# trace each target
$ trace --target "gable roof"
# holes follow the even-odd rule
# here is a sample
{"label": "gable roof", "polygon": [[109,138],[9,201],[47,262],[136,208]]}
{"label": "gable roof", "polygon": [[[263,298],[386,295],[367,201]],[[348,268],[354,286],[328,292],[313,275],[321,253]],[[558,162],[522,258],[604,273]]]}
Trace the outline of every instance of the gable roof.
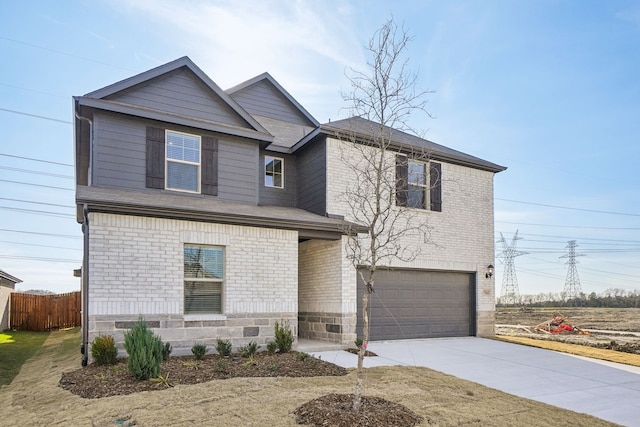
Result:
{"label": "gable roof", "polygon": [[[508,168],[496,164],[413,135],[385,126],[384,131],[394,147],[402,152],[423,152],[433,159],[493,172],[501,172]],[[372,121],[357,116],[320,125],[320,132],[333,137],[354,137],[359,140],[371,140],[373,132],[377,132],[378,124]]]}
{"label": "gable roof", "polygon": [[227,90],[231,97],[247,111],[274,136],[274,142],[266,149],[281,152],[288,152],[289,148],[295,144],[319,126],[319,122],[299,103],[268,73],[264,73]]}
{"label": "gable roof", "polygon": [[235,99],[235,96],[239,93],[250,87],[266,82],[273,86],[294,108],[308,120],[310,125],[316,127],[321,124],[277,82],[267,71],[255,77],[237,85],[227,90],[226,92]]}
{"label": "gable roof", "polygon": [[[120,113],[136,115],[147,118],[172,122],[253,138],[271,143],[273,138],[265,128],[250,114],[246,111],[224,91],[186,56],[89,93],[80,97],[75,97],[76,103],[80,106],[86,106]],[[117,96],[144,84],[179,71],[188,70],[205,89],[209,91],[217,99],[233,114],[241,121],[236,123],[220,123],[204,118],[183,115],[134,104],[118,101]],[[237,123],[247,124],[246,126]]]}
{"label": "gable roof", "polygon": [[19,279],[9,274],[2,270],[0,270],[0,278],[5,279],[9,281],[14,283],[14,284],[23,282]]}

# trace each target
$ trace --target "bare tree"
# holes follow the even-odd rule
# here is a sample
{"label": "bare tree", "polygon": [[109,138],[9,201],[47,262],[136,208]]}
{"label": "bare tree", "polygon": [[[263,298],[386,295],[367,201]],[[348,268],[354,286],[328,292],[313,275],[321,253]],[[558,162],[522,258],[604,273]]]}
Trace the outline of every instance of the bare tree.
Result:
{"label": "bare tree", "polygon": [[[358,354],[357,377],[354,389],[353,410],[359,411],[363,389],[363,362],[369,339],[369,299],[374,290],[376,269],[389,267],[395,262],[410,262],[419,255],[420,245],[407,246],[408,239],[417,239],[424,243],[429,242],[429,229],[424,213],[412,208],[417,203],[429,203],[407,189],[407,175],[396,171],[408,166],[409,161],[428,157],[424,151],[407,146],[399,147],[395,138],[403,132],[415,133],[407,123],[412,112],[422,112],[431,117],[425,108],[427,91],[416,91],[417,74],[410,72],[405,58],[407,45],[411,39],[403,27],[398,27],[391,17],[371,38],[367,47],[370,58],[366,72],[350,70],[351,91],[342,97],[350,104],[353,118],[348,130],[339,133],[338,137],[342,142],[342,159],[352,174],[352,180],[340,198],[347,211],[347,216],[365,228],[367,232],[358,234],[352,233],[347,245],[347,255],[356,268],[365,287],[362,297],[362,317],[363,331],[362,344]],[[439,180],[439,171],[410,171],[418,180],[422,179],[426,187]]]}

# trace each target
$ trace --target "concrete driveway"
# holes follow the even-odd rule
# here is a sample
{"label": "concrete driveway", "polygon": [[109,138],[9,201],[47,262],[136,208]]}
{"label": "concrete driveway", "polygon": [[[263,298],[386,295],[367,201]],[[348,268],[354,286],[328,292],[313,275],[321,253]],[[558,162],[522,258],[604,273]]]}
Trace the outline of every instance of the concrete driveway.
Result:
{"label": "concrete driveway", "polygon": [[[365,367],[406,365],[426,367],[515,395],[590,415],[626,426],[640,426],[640,369],[623,365],[597,362],[592,359],[580,358],[552,351],[475,337],[369,342],[369,349],[379,356],[365,358]],[[357,356],[345,351],[318,351],[311,353],[315,356],[344,367],[355,368],[357,364]]]}

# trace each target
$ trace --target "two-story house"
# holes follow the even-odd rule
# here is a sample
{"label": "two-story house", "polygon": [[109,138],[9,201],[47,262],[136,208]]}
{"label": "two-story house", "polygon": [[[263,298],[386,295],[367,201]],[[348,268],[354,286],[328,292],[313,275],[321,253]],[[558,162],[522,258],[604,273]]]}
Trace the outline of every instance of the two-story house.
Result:
{"label": "two-story house", "polygon": [[[140,316],[179,352],[199,342],[213,347],[216,338],[230,339],[236,347],[255,340],[262,345],[273,338],[276,321],[288,320],[297,337],[351,344],[356,337],[359,307],[357,270],[345,256],[346,229],[359,231],[357,218],[350,218],[337,196],[353,172],[338,160],[344,141],[336,136],[342,131],[363,125],[359,118],[320,125],[279,83],[266,73],[224,92],[189,59],[185,57],[74,99],[77,219],[84,232],[84,258],[82,270],[83,316],[83,350],[99,334],[111,334],[121,346],[124,331]],[[414,262],[380,272],[373,307],[372,339],[476,335],[493,334],[494,283],[484,272],[494,259],[493,232],[493,175],[505,168],[410,135],[396,132],[398,153],[413,147],[428,148],[432,164],[447,178],[433,185],[423,185],[427,202],[415,207],[430,216],[434,242]]]}

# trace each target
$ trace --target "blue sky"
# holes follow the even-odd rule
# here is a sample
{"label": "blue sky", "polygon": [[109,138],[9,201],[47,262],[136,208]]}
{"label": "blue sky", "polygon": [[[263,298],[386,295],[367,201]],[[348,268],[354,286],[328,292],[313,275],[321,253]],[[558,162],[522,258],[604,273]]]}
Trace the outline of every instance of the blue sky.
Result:
{"label": "blue sky", "polygon": [[[419,73],[418,87],[435,91],[428,98],[428,109],[435,119],[415,115],[411,124],[438,143],[509,167],[495,177],[496,241],[502,232],[508,242],[519,229],[518,247],[530,253],[515,259],[520,293],[561,292],[565,285],[567,240],[577,240],[579,257],[578,271],[583,291],[600,293],[609,288],[640,289],[640,140],[640,1],[569,1],[383,1],[170,1],[166,0],[72,1],[28,1],[0,3],[0,126],[4,133],[0,145],[0,268],[24,281],[17,289],[47,289],[58,292],[78,290],[81,282],[71,274],[81,263],[81,232],[74,215],[71,99],[185,55],[189,57],[224,90],[268,70],[320,123],[346,117],[340,93],[348,88],[345,69],[361,69],[366,60],[364,46],[373,33],[392,15],[414,38],[408,49],[411,69]],[[496,258],[496,294],[501,293],[503,264]]]}

